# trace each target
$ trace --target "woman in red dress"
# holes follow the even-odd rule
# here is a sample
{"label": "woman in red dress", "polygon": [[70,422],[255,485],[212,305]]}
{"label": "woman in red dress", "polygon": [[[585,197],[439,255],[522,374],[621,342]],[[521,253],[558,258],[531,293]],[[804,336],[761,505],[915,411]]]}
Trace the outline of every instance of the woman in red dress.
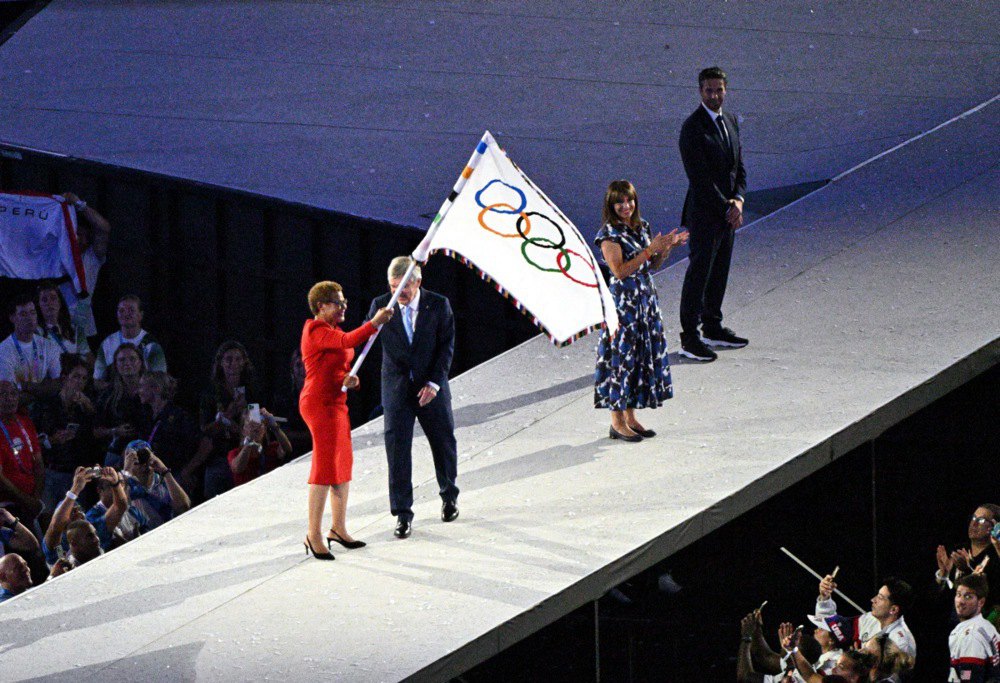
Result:
{"label": "woman in red dress", "polygon": [[348,375],[354,355],[354,348],[375,334],[378,328],[393,316],[389,309],[380,309],[370,321],[348,333],[339,328],[345,317],[347,301],[339,284],[327,280],[314,284],[308,295],[309,306],[315,317],[306,322],[302,334],[301,349],[306,375],[300,398],[300,412],[311,433],[313,444],[312,466],[309,478],[307,552],[311,552],[317,559],[334,559],[332,553],[316,551],[323,546],[322,521],[327,493],[330,498],[333,520],[330,532],[326,537],[328,546],[335,541],[348,548],[359,548],[366,544],[352,538],[346,528],[346,509],[353,462],[349,415],[343,385],[352,390],[359,385],[358,378]]}

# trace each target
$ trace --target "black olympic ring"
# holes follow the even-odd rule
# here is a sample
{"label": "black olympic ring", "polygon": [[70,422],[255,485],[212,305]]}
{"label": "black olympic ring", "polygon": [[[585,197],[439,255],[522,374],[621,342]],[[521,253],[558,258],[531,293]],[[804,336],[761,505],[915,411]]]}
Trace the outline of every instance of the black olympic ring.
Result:
{"label": "black olympic ring", "polygon": [[[516,223],[516,228],[519,235],[527,242],[539,247],[558,250],[563,248],[566,244],[566,237],[564,232],[558,224],[546,215],[539,212],[521,212]],[[560,235],[560,241],[557,245],[553,240],[543,237],[528,237],[521,227],[525,216],[537,216],[546,220],[556,228]],[[542,244],[543,241],[549,244]]]}

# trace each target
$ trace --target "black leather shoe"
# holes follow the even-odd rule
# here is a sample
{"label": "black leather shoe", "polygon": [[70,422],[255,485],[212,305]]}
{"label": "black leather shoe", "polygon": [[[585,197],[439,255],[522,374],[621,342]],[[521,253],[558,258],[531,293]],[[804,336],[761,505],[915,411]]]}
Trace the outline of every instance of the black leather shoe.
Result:
{"label": "black leather shoe", "polygon": [[656,432],[653,430],[641,428],[640,427],[628,426],[631,430],[640,436],[644,438],[651,438],[656,436]]}
{"label": "black leather shoe", "polygon": [[609,436],[612,440],[623,440],[627,442],[641,442],[644,438],[639,435],[629,435],[623,434],[615,430],[614,427],[610,427]]}
{"label": "black leather shoe", "polygon": [[442,508],[441,517],[443,522],[451,522],[458,518],[459,514],[459,510],[455,501],[444,502]]}
{"label": "black leather shoe", "polygon": [[410,537],[412,530],[412,524],[410,520],[403,518],[398,518],[397,524],[395,528],[394,534],[397,538],[404,539]]}

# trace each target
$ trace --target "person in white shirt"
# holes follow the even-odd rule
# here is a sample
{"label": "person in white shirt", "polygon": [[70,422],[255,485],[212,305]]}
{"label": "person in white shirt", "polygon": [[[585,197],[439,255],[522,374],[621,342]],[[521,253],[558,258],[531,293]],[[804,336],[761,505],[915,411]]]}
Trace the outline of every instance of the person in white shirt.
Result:
{"label": "person in white shirt", "polygon": [[94,373],[95,382],[99,384],[108,382],[108,369],[113,366],[115,353],[119,346],[125,343],[133,344],[141,351],[146,371],[167,371],[167,363],[163,349],[151,334],[142,328],[143,312],[141,301],[137,295],[125,295],[119,301],[116,315],[121,329],[105,338],[97,352]]}
{"label": "person in white shirt", "polygon": [[0,343],[0,380],[10,381],[19,387],[26,402],[58,393],[61,370],[61,350],[55,342],[36,334],[38,323],[35,304],[30,295],[23,295],[14,300],[9,309],[9,319],[14,328],[14,332]]}
{"label": "person in white shirt", "polygon": [[857,617],[842,617],[837,614],[837,606],[831,596],[837,585],[831,575],[826,575],[819,584],[819,596],[816,603],[816,616],[827,621],[838,640],[854,640],[853,644],[859,647],[881,633],[888,634],[890,638],[903,652],[916,659],[916,646],[914,637],[905,622],[904,615],[912,602],[913,596],[912,587],[906,582],[895,577],[887,577],[877,593],[871,600],[872,610]]}
{"label": "person in white shirt", "polygon": [[954,602],[959,621],[949,636],[949,643],[951,668],[948,681],[956,682],[984,683],[1000,679],[1000,636],[994,626],[981,615],[988,595],[988,580],[981,574],[969,574],[957,579]]}

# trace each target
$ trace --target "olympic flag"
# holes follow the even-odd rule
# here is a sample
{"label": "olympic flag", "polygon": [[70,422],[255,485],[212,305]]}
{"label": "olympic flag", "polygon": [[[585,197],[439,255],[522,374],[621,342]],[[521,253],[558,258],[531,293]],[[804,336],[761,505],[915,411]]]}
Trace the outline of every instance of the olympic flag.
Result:
{"label": "olympic flag", "polygon": [[414,259],[423,262],[432,254],[440,251],[471,267],[523,312],[557,345],[563,346],[606,324],[613,335],[619,324],[615,305],[590,247],[574,225],[538,187],[512,162],[487,130],[456,187],[432,228],[413,254]]}

